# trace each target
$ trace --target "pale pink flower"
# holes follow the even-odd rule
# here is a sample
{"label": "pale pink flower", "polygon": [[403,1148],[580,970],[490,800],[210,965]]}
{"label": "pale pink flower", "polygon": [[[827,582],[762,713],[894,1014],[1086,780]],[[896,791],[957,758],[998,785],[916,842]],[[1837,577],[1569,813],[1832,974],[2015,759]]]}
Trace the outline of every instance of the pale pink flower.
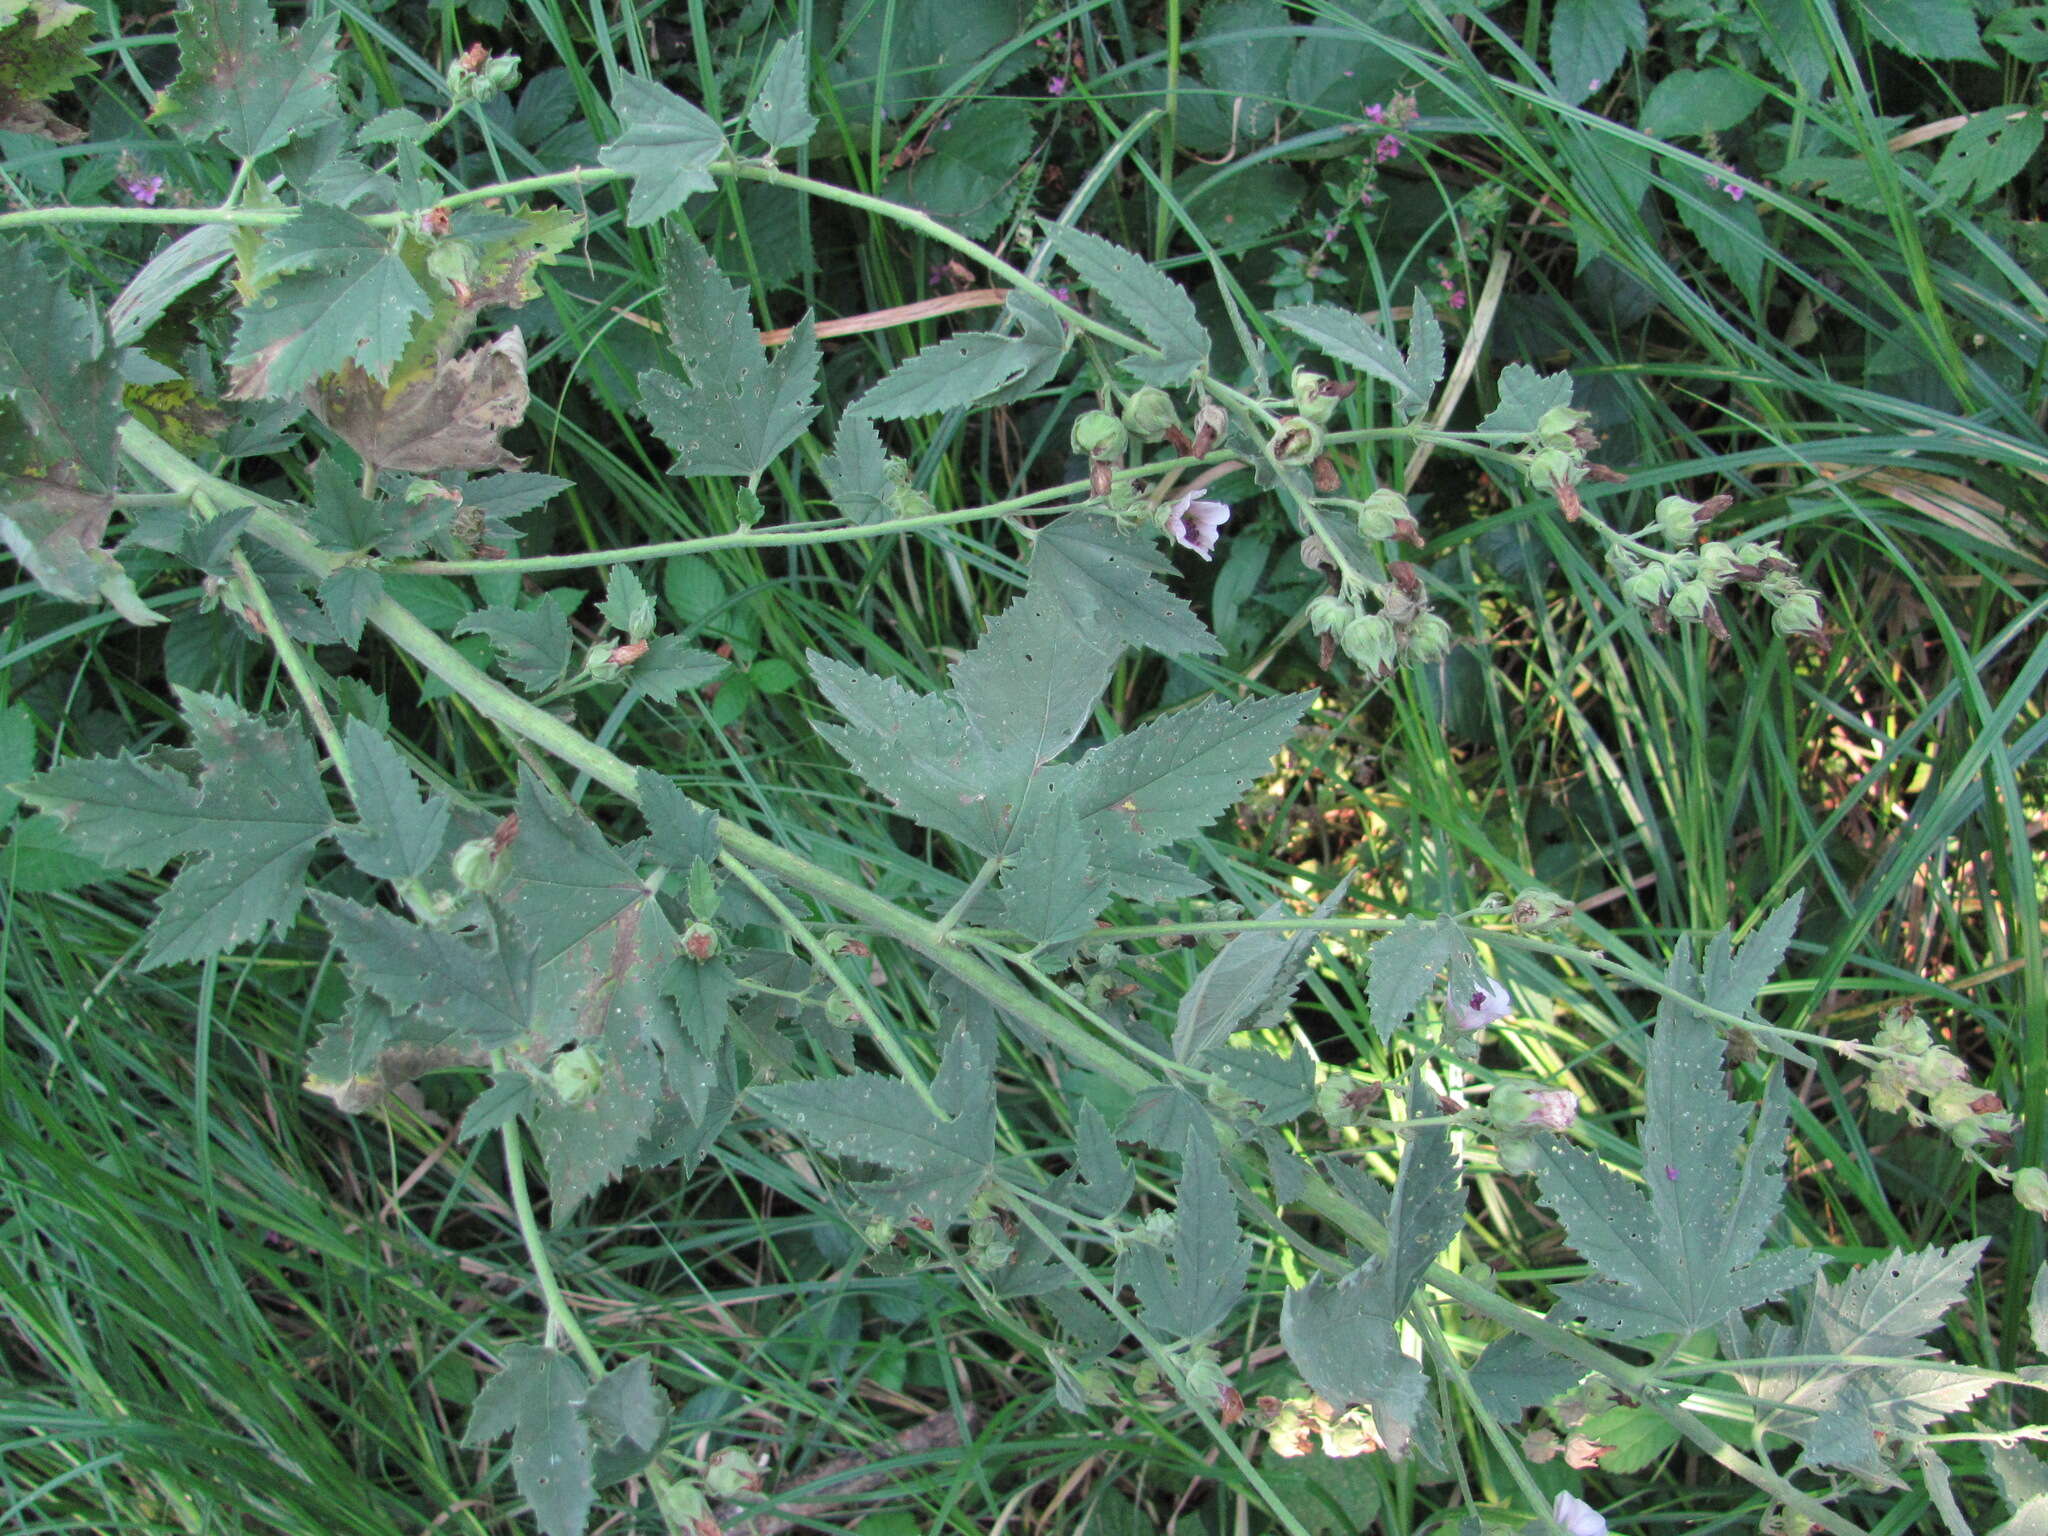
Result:
{"label": "pale pink flower", "polygon": [[1569,1129],[1578,1117],[1579,1107],[1576,1095],[1566,1089],[1531,1089],[1528,1096],[1532,1102],[1528,1117],[1531,1127],[1560,1133]]}
{"label": "pale pink flower", "polygon": [[1054,97],[1064,96],[1068,88],[1068,82],[1065,76],[1056,74],[1048,77],[1046,83],[1047,94]]}
{"label": "pale pink flower", "polygon": [[1468,987],[1461,987],[1446,998],[1445,1017],[1454,1029],[1466,1032],[1478,1031],[1507,1016],[1511,1009],[1511,1001],[1505,988],[1493,977],[1482,977]]}
{"label": "pale pink flower", "polygon": [[1381,104],[1375,103],[1365,107],[1365,115],[1368,120],[1376,124],[1384,123],[1386,119],[1386,108]]}
{"label": "pale pink flower", "polygon": [[161,175],[137,175],[123,179],[120,183],[122,189],[135,203],[146,206],[154,206],[165,185],[165,178]]}
{"label": "pale pink flower", "polygon": [[1173,503],[1166,520],[1166,530],[1176,542],[1208,560],[1217,543],[1221,526],[1230,519],[1231,509],[1227,504],[1209,500],[1197,500],[1195,492],[1190,492]]}
{"label": "pale pink flower", "polygon": [[1585,1502],[1568,1493],[1561,1492],[1556,1495],[1552,1512],[1552,1519],[1572,1536],[1607,1536],[1608,1528],[1605,1518]]}

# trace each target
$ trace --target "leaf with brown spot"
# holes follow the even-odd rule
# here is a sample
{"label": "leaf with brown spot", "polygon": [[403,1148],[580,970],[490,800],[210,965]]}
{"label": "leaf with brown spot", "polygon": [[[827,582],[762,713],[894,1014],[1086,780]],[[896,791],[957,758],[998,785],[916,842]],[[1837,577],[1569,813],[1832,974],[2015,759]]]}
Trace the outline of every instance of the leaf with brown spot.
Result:
{"label": "leaf with brown spot", "polygon": [[382,469],[428,474],[452,470],[518,469],[525,461],[504,449],[501,435],[522,422],[529,402],[524,336],[515,328],[489,343],[442,362],[389,390],[358,368],[349,367],[308,391],[308,402],[321,421],[344,438],[361,457]]}

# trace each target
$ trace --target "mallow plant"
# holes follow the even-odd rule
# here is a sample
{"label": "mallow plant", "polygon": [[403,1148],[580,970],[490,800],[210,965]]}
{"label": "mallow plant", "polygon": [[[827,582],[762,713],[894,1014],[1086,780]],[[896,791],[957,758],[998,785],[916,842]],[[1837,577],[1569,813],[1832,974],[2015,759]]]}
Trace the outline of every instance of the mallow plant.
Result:
{"label": "mallow plant", "polygon": [[[1176,546],[1206,560],[1254,517],[1284,523],[1319,582],[1299,621],[1334,680],[1362,688],[1466,646],[1404,548],[1423,542],[1422,515],[1379,471],[1391,446],[1427,443],[1528,483],[1605,553],[1616,599],[1664,626],[1758,624],[1824,646],[1827,623],[1790,552],[1746,534],[1729,499],[1643,501],[1599,452],[1569,377],[1510,362],[1471,426],[1448,424],[1446,334],[1418,291],[1405,329],[1322,302],[1236,317],[1243,364],[1212,369],[1211,337],[1176,277],[1086,228],[1085,197],[1040,230],[1020,267],[926,214],[788,168],[817,127],[803,37],[778,46],[739,114],[721,122],[656,80],[620,78],[596,161],[519,179],[456,184],[436,138],[516,77],[518,61],[473,49],[448,67],[439,116],[350,106],[330,13],[283,31],[261,0],[189,0],[177,11],[179,70],[153,114],[187,157],[220,159],[229,191],[216,204],[169,205],[160,181],[104,179],[104,201],[63,202],[23,188],[0,223],[5,538],[44,591],[146,628],[190,585],[272,655],[286,699],[181,691],[182,736],[52,761],[17,792],[110,868],[170,869],[138,965],[183,966],[258,943],[333,949],[348,987],[305,1067],[307,1089],[363,1114],[433,1073],[474,1084],[459,1135],[496,1138],[543,1310],[530,1336],[480,1340],[493,1365],[463,1438],[506,1447],[510,1480],[548,1536],[584,1531],[602,1488],[639,1479],[669,1531],[702,1533],[752,1470],[673,1436],[667,1371],[590,1331],[563,1299],[531,1175],[558,1223],[630,1169],[690,1168],[770,1131],[808,1147],[877,1261],[925,1265],[1038,1345],[1061,1412],[1099,1415],[1136,1396],[1170,1400],[1266,1500],[1273,1530],[1307,1530],[1260,1470],[1277,1456],[1412,1458],[1454,1479],[1465,1528],[1599,1533],[1626,1517],[1540,1486],[1535,1467],[1684,1445],[1714,1465],[1774,1529],[1861,1533],[1842,1496],[1916,1477],[1951,1515],[1945,1429],[1984,1395],[2036,1382],[1944,1361],[1931,1337],[1965,1292],[1985,1242],[1838,1262],[1785,1240],[1786,1063],[1833,1052],[1998,1177],[2012,1119],[1922,1023],[1901,1014],[1862,1042],[1774,1028],[1757,1005],[1795,938],[1796,899],[1734,934],[1677,939],[1660,974],[1635,972],[1575,937],[1571,907],[1535,886],[1428,920],[1361,916],[1346,881],[1248,913],[1218,906],[1183,849],[1260,781],[1316,701],[1309,695],[1204,696],[1107,735],[1096,706],[1128,656],[1211,657],[1222,647],[1171,581]],[[897,900],[684,794],[669,765],[614,753],[615,721],[719,682],[730,662],[664,629],[644,575],[651,562],[742,541],[762,548],[912,538],[970,520],[1007,531],[1026,579],[935,688],[815,654],[820,735],[867,791],[924,832],[923,904]],[[728,480],[751,527],[629,548],[527,550],[520,520],[571,488],[504,447],[530,405],[520,312],[596,219],[620,220],[662,249],[664,361],[639,375],[639,410],[682,481]],[[997,319],[918,350],[820,421],[821,347],[809,316],[774,348],[682,213],[687,199],[737,181],[846,206],[941,245],[1008,293]],[[1497,963],[1513,953],[1595,972],[1650,999],[1641,1124],[1592,1150],[1571,1088],[1493,1071],[1488,1041],[1523,1024]],[[1070,425],[1078,475],[987,506],[940,506],[898,449],[901,422],[995,409],[1078,377],[1094,400]],[[1523,1179],[1579,1259],[1574,1279],[1512,1294],[1456,1259],[1472,1168]],[[334,668],[372,647],[399,657],[519,764],[501,780],[391,732],[392,703]],[[1326,937],[1365,967],[1374,1061],[1321,1062],[1284,1023]],[[1119,1119],[1079,1092],[1029,1123],[1070,1128],[1054,1146],[1006,1134],[1001,1075],[1029,1058],[1117,1090]],[[1294,1279],[1260,1329],[1285,1352],[1286,1381],[1245,1397],[1253,1233]],[[2040,1519],[2048,1472],[2021,1443],[1978,1446],[2025,1521]],[[128,225],[174,232],[102,302],[96,237]],[[421,576],[471,583],[484,600],[439,629],[417,611]],[[945,1005],[936,1037],[902,1014],[878,977],[919,977]],[[1162,985],[1162,946],[1203,945],[1184,990]],[[772,470],[809,492],[772,518],[759,491]],[[277,471],[289,433],[313,450],[301,474]]]}

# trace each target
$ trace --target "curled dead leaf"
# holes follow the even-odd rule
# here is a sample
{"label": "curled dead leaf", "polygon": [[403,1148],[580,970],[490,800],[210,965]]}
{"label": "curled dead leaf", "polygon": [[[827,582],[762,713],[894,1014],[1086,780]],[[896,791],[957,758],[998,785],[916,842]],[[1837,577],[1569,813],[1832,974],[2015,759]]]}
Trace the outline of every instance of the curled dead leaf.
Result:
{"label": "curled dead leaf", "polygon": [[388,389],[354,365],[313,387],[306,397],[316,415],[377,469],[429,474],[452,470],[516,470],[525,462],[502,447],[502,434],[522,421],[529,402],[526,349],[522,333],[515,328],[486,344],[437,363]]}

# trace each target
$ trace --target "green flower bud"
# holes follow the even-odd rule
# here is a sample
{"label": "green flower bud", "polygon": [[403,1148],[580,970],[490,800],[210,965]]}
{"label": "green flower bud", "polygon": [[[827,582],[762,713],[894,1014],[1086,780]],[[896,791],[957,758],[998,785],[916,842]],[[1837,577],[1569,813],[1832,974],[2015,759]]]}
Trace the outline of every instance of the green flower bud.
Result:
{"label": "green flower bud", "polygon": [[1336,595],[1324,593],[1311,600],[1305,611],[1306,620],[1316,634],[1327,634],[1340,631],[1353,615],[1353,608]]}
{"label": "green flower bud", "polygon": [[1779,601],[1773,616],[1773,629],[1780,635],[1792,638],[1811,638],[1821,634],[1823,627],[1817,598],[1810,592],[1796,591]]}
{"label": "green flower bud", "polygon": [[1551,491],[1559,482],[1568,485],[1576,484],[1582,473],[1582,459],[1572,451],[1556,448],[1546,448],[1529,456],[1525,462],[1525,475],[1531,485],[1541,491]]}
{"label": "green flower bud", "polygon": [[1768,562],[1783,560],[1777,544],[1767,541],[1745,541],[1734,548],[1734,556],[1737,564],[1747,566],[1760,566]]}
{"label": "green flower bud", "polygon": [[1325,376],[1306,369],[1298,369],[1292,372],[1291,386],[1294,402],[1299,413],[1314,423],[1325,424],[1331,419],[1339,402],[1338,397],[1328,391],[1329,379]]}
{"label": "green flower bud", "polygon": [[1277,463],[1292,466],[1307,466],[1323,452],[1324,434],[1320,425],[1304,416],[1297,415],[1283,418],[1267,449]]}
{"label": "green flower bud", "polygon": [[861,1231],[862,1240],[870,1247],[879,1249],[891,1246],[895,1240],[896,1228],[887,1218],[878,1216],[866,1222]]}
{"label": "green flower bud", "polygon": [[1883,1016],[1873,1043],[1881,1050],[1918,1056],[1932,1047],[1932,1036],[1926,1024],[1907,1006],[1888,1010]]}
{"label": "green flower bud", "polygon": [[1661,603],[1668,589],[1667,573],[1662,566],[1643,569],[1623,583],[1623,593],[1632,603],[1645,608],[1654,607]]}
{"label": "green flower bud", "polygon": [[1717,589],[1731,578],[1739,564],[1733,546],[1723,541],[1710,541],[1701,545],[1697,552],[1699,578]]}
{"label": "green flower bud", "polygon": [[1546,411],[1537,423],[1536,438],[1552,448],[1570,446],[1574,430],[1591,419],[1591,413],[1568,406],[1556,406]]}
{"label": "green flower bud", "polygon": [[1575,1122],[1578,1114],[1577,1096],[1565,1089],[1533,1088],[1518,1084],[1508,1084],[1496,1090],[1487,1104],[1486,1119],[1498,1130],[1512,1132],[1543,1131],[1564,1132]]}
{"label": "green flower bud", "polygon": [[1515,927],[1525,932],[1541,932],[1567,920],[1576,912],[1575,904],[1546,888],[1532,887],[1517,893],[1508,914]]}
{"label": "green flower bud", "polygon": [[1960,1085],[1968,1086],[1968,1068],[1956,1054],[1944,1048],[1932,1047],[1921,1053],[1915,1067],[1916,1085],[1921,1092],[1933,1095]]}
{"label": "green flower bud", "polygon": [[1407,499],[1392,489],[1383,488],[1375,491],[1357,506],[1357,525],[1361,535],[1370,540],[1385,540],[1395,538],[1401,522],[1413,520]]}
{"label": "green flower bud", "polygon": [[614,653],[618,648],[614,641],[607,639],[593,644],[586,649],[581,670],[586,677],[601,682],[614,680],[626,669],[614,659]]}
{"label": "green flower bud", "polygon": [[1125,405],[1121,414],[1122,423],[1131,436],[1144,443],[1153,443],[1162,440],[1170,429],[1179,427],[1178,416],[1171,397],[1162,388],[1147,385],[1135,392]]}
{"label": "green flower bud", "polygon": [[602,1064],[595,1054],[586,1047],[579,1046],[561,1053],[552,1062],[550,1072],[551,1087],[564,1103],[572,1106],[583,1103],[595,1094],[602,1085]]}
{"label": "green flower bud", "polygon": [[1872,1072],[1866,1091],[1872,1107],[1881,1111],[1895,1113],[1905,1110],[1915,1089],[1913,1076],[1905,1066],[1894,1060],[1881,1061]]}
{"label": "green flower bud", "polygon": [[1541,1163],[1541,1157],[1536,1139],[1530,1135],[1503,1137],[1496,1145],[1496,1154],[1502,1173],[1514,1176],[1523,1176],[1535,1172]]}
{"label": "green flower bud", "polygon": [[1434,613],[1424,612],[1415,618],[1407,636],[1407,657],[1412,662],[1425,665],[1436,663],[1448,655],[1454,640],[1453,632],[1448,622]]}
{"label": "green flower bud", "polygon": [[1332,1458],[1352,1458],[1373,1453],[1381,1449],[1381,1444],[1355,1411],[1327,1425],[1322,1432],[1321,1441],[1324,1454]]}
{"label": "green flower bud", "polygon": [[1349,659],[1369,676],[1377,677],[1391,671],[1398,658],[1396,633],[1391,622],[1381,615],[1355,614],[1347,621],[1339,635],[1340,645]]}
{"label": "green flower bud", "polygon": [[2020,1169],[2013,1178],[2012,1191],[2015,1199],[2024,1208],[2034,1214],[2048,1216],[2048,1171],[2038,1167]]}
{"label": "green flower bud", "polygon": [[1963,1124],[1976,1121],[1979,1117],[1974,1106],[1981,1096],[1976,1089],[1966,1084],[1956,1084],[1932,1094],[1928,1108],[1931,1116],[1940,1127],[1951,1131]]}
{"label": "green flower bud", "polygon": [[685,955],[698,964],[707,963],[719,953],[720,939],[717,930],[707,923],[693,920],[685,929],[681,937],[681,946]]}
{"label": "green flower bud", "polygon": [[1127,445],[1129,435],[1125,427],[1115,416],[1099,409],[1085,412],[1074,422],[1070,435],[1070,443],[1074,450],[1096,460],[1114,459],[1123,453]]}
{"label": "green flower bud", "polygon": [[1705,582],[1696,579],[1682,583],[1672,595],[1666,607],[1672,618],[1687,622],[1699,622],[1713,605],[1713,593]]}
{"label": "green flower bud", "polygon": [[761,1480],[747,1451],[743,1447],[729,1446],[714,1452],[705,1463],[703,1485],[715,1498],[730,1499],[744,1492],[758,1492],[761,1488]]}
{"label": "green flower bud", "polygon": [[1663,497],[1656,505],[1654,519],[1659,533],[1672,544],[1682,546],[1691,544],[1696,538],[1699,525],[1696,517],[1701,505],[1679,495]]}
{"label": "green flower bud", "polygon": [[502,884],[506,871],[499,858],[496,838],[488,836],[466,842],[457,849],[452,859],[452,868],[455,879],[465,889],[480,895],[489,895]]}
{"label": "green flower bud", "polygon": [[1365,1081],[1348,1073],[1335,1073],[1318,1086],[1316,1102],[1318,1114],[1333,1128],[1353,1127],[1366,1123],[1384,1096],[1384,1085]]}

